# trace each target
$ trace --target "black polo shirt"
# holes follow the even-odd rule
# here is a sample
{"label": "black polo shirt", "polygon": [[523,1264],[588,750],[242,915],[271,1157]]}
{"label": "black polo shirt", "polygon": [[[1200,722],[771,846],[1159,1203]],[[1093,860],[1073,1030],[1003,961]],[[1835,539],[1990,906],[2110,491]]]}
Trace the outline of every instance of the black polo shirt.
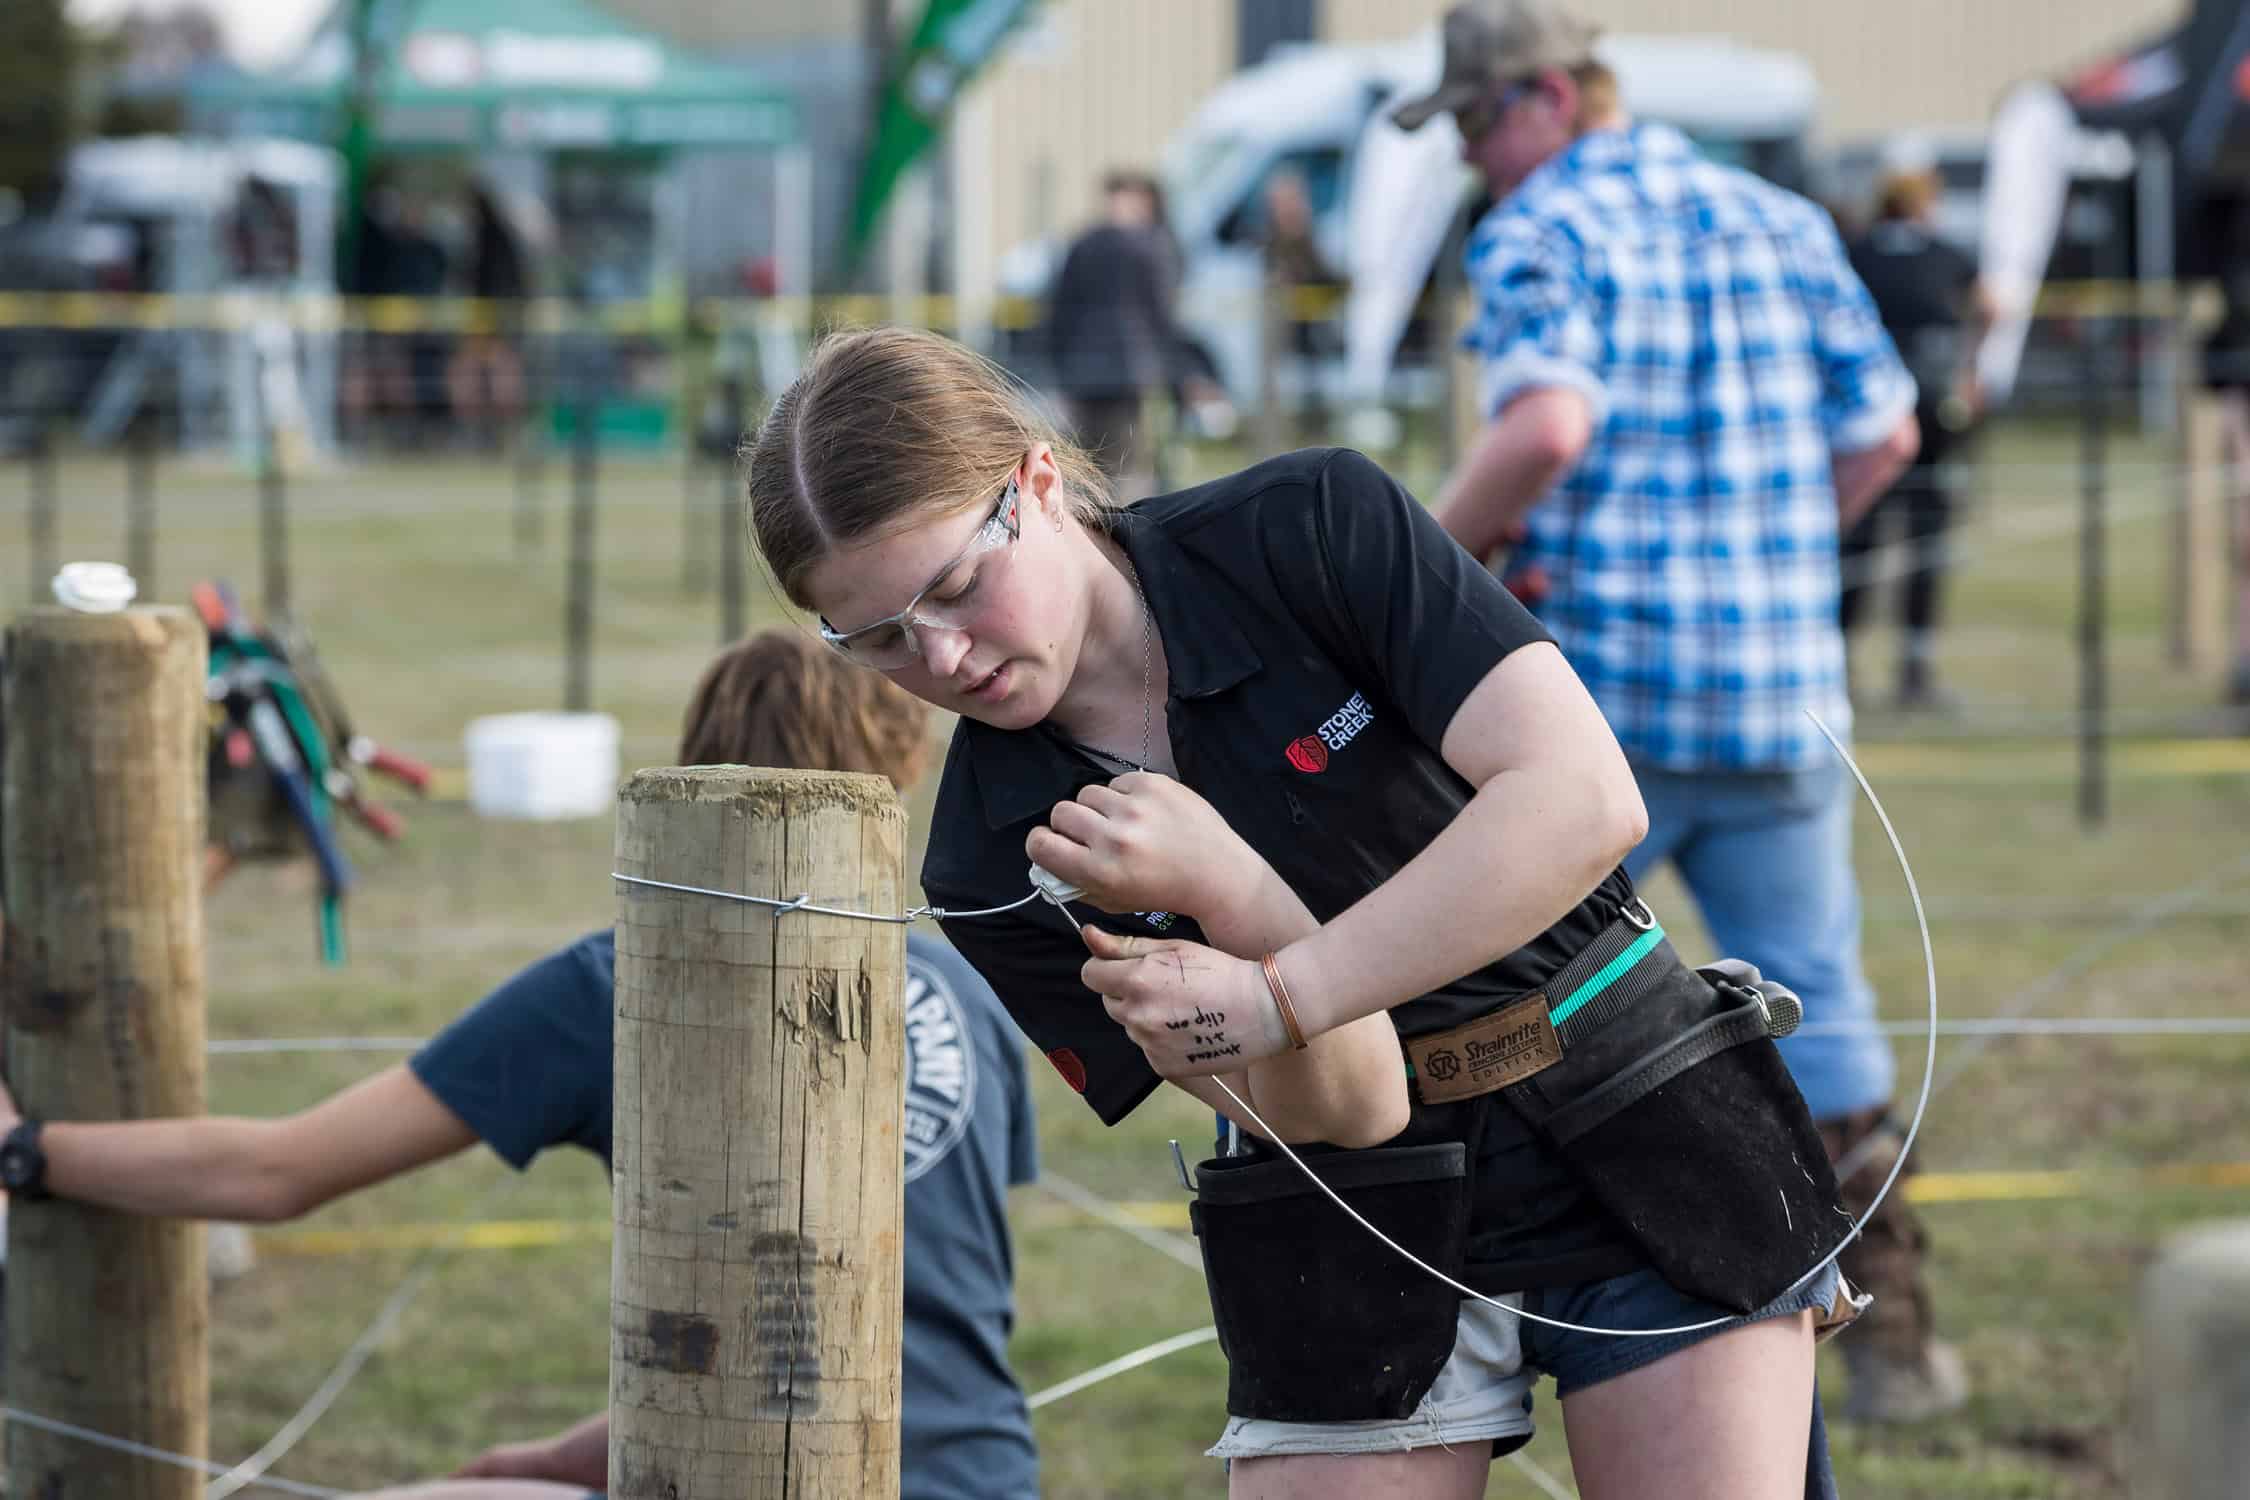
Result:
{"label": "black polo shirt", "polygon": [[[1350,450],[1309,450],[1274,459],[1207,485],[1117,510],[1110,526],[1138,572],[1170,670],[1167,722],[1180,780],[1204,797],[1325,923],[1389,878],[1454,819],[1474,791],[1439,755],[1444,732],[1467,695],[1513,649],[1549,639],[1538,623],[1383,470]],[[960,910],[1000,905],[1027,892],[1025,839],[1055,804],[1112,775],[1047,725],[1013,733],[963,719],[951,743],[922,878],[931,902]],[[946,920],[944,929],[1061,1073],[1108,1124],[1123,1118],[1160,1082],[1139,1050],[1078,978],[1087,953],[1070,920],[1041,901],[1000,917]],[[1490,1110],[1478,1144],[1477,1262],[1594,1263],[1625,1242],[1616,1228],[1505,1105]],[[1547,933],[1488,967],[1391,1011],[1404,1036],[1443,1030],[1540,986],[1615,917],[1632,890],[1621,870]],[[1113,930],[1203,939],[1193,920],[1164,913],[1109,915],[1077,903],[1070,914]]]}

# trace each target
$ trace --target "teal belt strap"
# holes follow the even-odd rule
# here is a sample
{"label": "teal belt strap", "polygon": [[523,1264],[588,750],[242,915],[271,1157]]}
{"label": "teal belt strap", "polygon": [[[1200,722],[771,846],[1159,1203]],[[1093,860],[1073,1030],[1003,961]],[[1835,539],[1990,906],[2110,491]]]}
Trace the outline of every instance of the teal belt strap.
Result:
{"label": "teal belt strap", "polygon": [[[1557,972],[1547,989],[1550,996],[1561,994],[1562,1000],[1550,1004],[1550,1022],[1566,1046],[1574,1035],[1594,1029],[1634,1003],[1668,972],[1668,964],[1647,962],[1665,942],[1666,933],[1651,913],[1646,927],[1624,918],[1617,919]],[[1412,1079],[1415,1071],[1409,1063],[1406,1074]]]}
{"label": "teal belt strap", "polygon": [[1550,1008],[1550,1020],[1558,1029],[1590,1002],[1606,992],[1630,971],[1665,938],[1664,928],[1657,924],[1638,934],[1628,946],[1568,993],[1566,997]]}

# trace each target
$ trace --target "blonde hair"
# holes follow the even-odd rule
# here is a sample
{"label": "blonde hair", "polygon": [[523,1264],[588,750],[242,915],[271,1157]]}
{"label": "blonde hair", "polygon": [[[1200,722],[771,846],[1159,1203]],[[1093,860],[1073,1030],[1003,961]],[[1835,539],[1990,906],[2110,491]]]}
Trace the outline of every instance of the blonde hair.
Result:
{"label": "blonde hair", "polygon": [[1566,70],[1577,88],[1579,99],[1573,130],[1582,134],[1616,118],[1621,106],[1621,94],[1615,74],[1607,65],[1597,61],[1590,61]]}
{"label": "blonde hair", "polygon": [[686,710],[679,756],[681,765],[737,764],[797,769],[870,772],[887,776],[903,793],[919,778],[927,762],[929,713],[926,705],[876,673],[853,665],[835,652],[794,631],[769,628],[725,651],[706,670]]}
{"label": "blonde hair", "polygon": [[1072,513],[1097,526],[1110,503],[1109,487],[1089,458],[1066,440],[1005,371],[953,340],[916,328],[882,327],[830,335],[815,346],[805,370],[777,400],[743,454],[750,525],[759,550],[790,600],[811,608],[804,591],[808,573],[831,552],[888,535],[919,521],[994,501],[1014,469],[1040,443],[1052,447]]}
{"label": "blonde hair", "polygon": [[1935,204],[1942,191],[1942,181],[1934,170],[1891,171],[1883,175],[1878,192],[1877,216],[1881,221],[1919,220]]}

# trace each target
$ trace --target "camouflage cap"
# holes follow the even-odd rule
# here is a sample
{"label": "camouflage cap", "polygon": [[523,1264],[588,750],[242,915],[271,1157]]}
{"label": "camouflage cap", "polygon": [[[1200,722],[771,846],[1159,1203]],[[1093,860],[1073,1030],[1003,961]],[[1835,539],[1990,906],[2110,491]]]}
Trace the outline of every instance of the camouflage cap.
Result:
{"label": "camouflage cap", "polygon": [[1573,69],[1595,60],[1593,45],[1600,28],[1577,17],[1553,0],[1465,0],[1448,10],[1443,25],[1443,64],[1438,88],[1395,109],[1391,118],[1403,129],[1415,130],[1438,114],[1462,109],[1489,95],[1497,86],[1550,69]]}

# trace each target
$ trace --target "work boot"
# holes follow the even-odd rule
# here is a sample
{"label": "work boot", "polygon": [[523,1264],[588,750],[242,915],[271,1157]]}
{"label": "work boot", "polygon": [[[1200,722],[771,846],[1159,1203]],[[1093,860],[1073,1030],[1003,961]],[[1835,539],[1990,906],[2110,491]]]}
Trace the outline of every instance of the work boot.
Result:
{"label": "work boot", "polygon": [[1970,1390],[1964,1361],[1955,1346],[1934,1338],[1925,1344],[1918,1359],[1900,1361],[1847,1335],[1838,1340],[1849,1378],[1842,1418],[1868,1424],[1920,1422],[1954,1412],[1965,1404]]}
{"label": "work boot", "polygon": [[[1874,1297],[1873,1306],[1838,1340],[1850,1379],[1842,1417],[1859,1422],[1915,1422],[1957,1410],[1968,1400],[1969,1384],[1959,1351],[1934,1337],[1931,1299],[1924,1270],[1928,1233],[1903,1196],[1911,1165],[1838,1261],[1845,1276]],[[1897,1163],[1903,1135],[1882,1106],[1819,1123],[1820,1135],[1841,1180],[1844,1205],[1858,1220]]]}

